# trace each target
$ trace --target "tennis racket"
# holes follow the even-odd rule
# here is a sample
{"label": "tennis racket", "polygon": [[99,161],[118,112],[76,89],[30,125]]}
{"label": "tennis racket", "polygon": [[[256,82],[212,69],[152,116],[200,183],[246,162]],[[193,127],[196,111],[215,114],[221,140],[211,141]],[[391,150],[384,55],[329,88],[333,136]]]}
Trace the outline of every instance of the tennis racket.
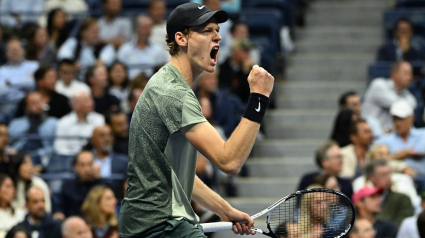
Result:
{"label": "tennis racket", "polygon": [[[254,219],[267,215],[266,225],[268,231],[255,228],[250,229],[256,232],[270,237],[279,238],[297,238],[301,237],[318,238],[340,238],[349,232],[355,220],[355,212],[354,207],[349,198],[340,192],[333,190],[321,188],[315,188],[295,192],[281,199],[266,209],[250,217]],[[217,222],[215,223],[205,223],[201,224],[205,233],[213,232],[228,231],[232,230],[233,222]]]}

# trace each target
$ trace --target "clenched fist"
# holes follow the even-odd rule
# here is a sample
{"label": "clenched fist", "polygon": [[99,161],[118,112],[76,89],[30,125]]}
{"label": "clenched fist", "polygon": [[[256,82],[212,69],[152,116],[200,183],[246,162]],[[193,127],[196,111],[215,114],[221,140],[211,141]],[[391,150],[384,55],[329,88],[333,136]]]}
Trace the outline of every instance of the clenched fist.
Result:
{"label": "clenched fist", "polygon": [[259,65],[254,65],[247,79],[249,84],[251,93],[257,93],[270,97],[270,95],[273,89],[274,81],[274,77],[264,69],[263,68],[258,66]]}

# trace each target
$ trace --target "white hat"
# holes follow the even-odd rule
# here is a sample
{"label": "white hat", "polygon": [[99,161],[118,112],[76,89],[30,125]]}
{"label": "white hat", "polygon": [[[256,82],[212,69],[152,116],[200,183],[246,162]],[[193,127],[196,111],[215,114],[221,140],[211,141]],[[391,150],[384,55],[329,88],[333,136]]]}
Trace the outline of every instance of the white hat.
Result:
{"label": "white hat", "polygon": [[405,118],[409,116],[412,116],[414,112],[414,110],[412,106],[408,101],[404,100],[399,100],[397,101],[391,105],[390,112],[391,115],[394,116],[401,118]]}

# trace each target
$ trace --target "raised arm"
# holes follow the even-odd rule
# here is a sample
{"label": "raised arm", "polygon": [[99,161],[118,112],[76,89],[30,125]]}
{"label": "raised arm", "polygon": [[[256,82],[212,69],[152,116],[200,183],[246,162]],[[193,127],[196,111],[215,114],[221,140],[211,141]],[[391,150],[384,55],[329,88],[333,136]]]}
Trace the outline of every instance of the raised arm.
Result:
{"label": "raised arm", "polygon": [[260,126],[263,117],[268,104],[268,98],[273,88],[274,81],[274,77],[262,68],[255,65],[247,79],[250,85],[251,95],[246,110],[241,121],[226,143],[224,142],[213,126],[207,122],[192,125],[182,128],[181,130],[185,136],[197,150],[224,172],[233,175],[238,173],[245,162],[252,148]]}

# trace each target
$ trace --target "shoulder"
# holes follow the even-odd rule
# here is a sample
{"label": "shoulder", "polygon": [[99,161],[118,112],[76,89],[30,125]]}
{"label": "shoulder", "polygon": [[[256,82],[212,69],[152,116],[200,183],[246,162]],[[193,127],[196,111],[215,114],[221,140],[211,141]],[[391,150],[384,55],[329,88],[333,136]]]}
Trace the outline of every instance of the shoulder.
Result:
{"label": "shoulder", "polygon": [[59,101],[66,102],[64,101],[68,102],[68,98],[62,94],[55,92],[53,92],[53,100],[61,100]]}
{"label": "shoulder", "polygon": [[72,38],[68,38],[64,43],[61,48],[73,47],[77,47],[76,46],[78,42],[76,38],[74,37],[70,37]]}
{"label": "shoulder", "polygon": [[133,45],[134,43],[132,41],[128,41],[130,42],[127,42],[120,46],[119,51],[118,49],[118,53],[123,53],[131,51],[132,48],[134,48]]}
{"label": "shoulder", "polygon": [[64,116],[58,120],[58,124],[60,125],[69,123],[75,120],[75,114],[74,116],[73,112],[70,113]]}
{"label": "shoulder", "polygon": [[23,66],[27,68],[32,68],[37,69],[39,66],[39,62],[35,61],[26,60],[22,62]]}
{"label": "shoulder", "polygon": [[392,199],[401,201],[404,200],[409,200],[410,202],[410,198],[406,195],[398,192],[391,191],[387,196]]}
{"label": "shoulder", "polygon": [[123,161],[127,161],[128,159],[129,158],[125,155],[120,153],[115,153],[114,151],[113,155],[113,159],[121,160]]}
{"label": "shoulder", "polygon": [[48,186],[44,180],[36,176],[33,176],[31,180],[33,185],[47,191],[49,190]]}
{"label": "shoulder", "polygon": [[11,121],[8,127],[9,127],[9,130],[12,129],[17,126],[21,126],[23,124],[21,123],[26,123],[28,122],[28,118],[26,117],[18,117],[20,118],[16,118]]}
{"label": "shoulder", "polygon": [[375,79],[371,82],[370,88],[372,89],[383,88],[389,88],[389,79],[381,78],[377,78]]}
{"label": "shoulder", "polygon": [[321,173],[317,172],[316,170],[315,172],[311,172],[304,175],[303,174],[302,180],[307,180],[312,179]]}
{"label": "shoulder", "polygon": [[345,156],[346,155],[354,153],[354,148],[353,144],[350,144],[346,146],[341,148],[341,154],[342,152]]}
{"label": "shoulder", "polygon": [[88,114],[87,119],[90,123],[100,123],[104,124],[104,116],[98,113],[93,111]]}

